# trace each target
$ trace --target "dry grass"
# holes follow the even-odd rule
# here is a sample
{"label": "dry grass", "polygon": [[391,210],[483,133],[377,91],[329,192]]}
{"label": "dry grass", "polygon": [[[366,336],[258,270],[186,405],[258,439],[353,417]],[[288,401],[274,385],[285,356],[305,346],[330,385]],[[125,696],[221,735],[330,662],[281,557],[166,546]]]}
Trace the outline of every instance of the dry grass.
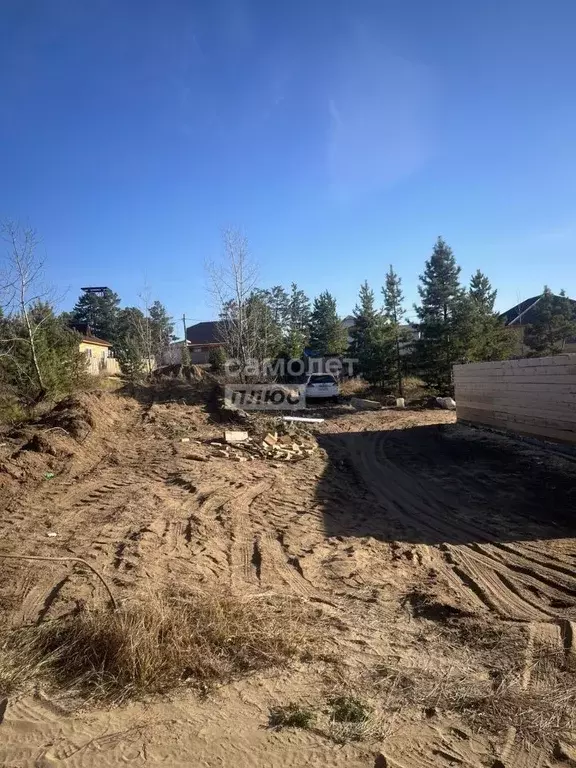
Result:
{"label": "dry grass", "polygon": [[181,597],[150,595],[147,599],[122,608],[115,612],[104,610],[84,610],[73,616],[14,631],[4,637],[0,667],[0,694],[39,677],[48,679],[61,689],[78,692],[87,699],[119,702],[138,695],[165,691],[184,684],[195,685],[201,690],[262,668],[284,663],[293,655],[301,652],[306,640],[294,607],[287,602],[275,605],[261,600],[244,601],[227,595],[198,593]]}
{"label": "dry grass", "polygon": [[533,659],[529,677],[532,682],[525,686],[524,646],[517,643],[517,632],[507,639],[503,636],[490,638],[487,644],[492,652],[482,656],[477,649],[457,653],[452,664],[444,667],[436,661],[422,659],[422,666],[406,667],[395,662],[380,666],[376,671],[379,690],[383,696],[383,711],[398,712],[407,708],[420,711],[449,713],[460,717],[477,731],[495,734],[514,727],[519,738],[528,744],[550,747],[555,740],[567,736],[576,726],[576,675],[566,668],[564,654],[540,653]]}
{"label": "dry grass", "polygon": [[295,703],[289,703],[288,705],[271,708],[269,716],[269,727],[279,729],[286,727],[303,728],[303,729],[310,728],[314,723],[316,716],[314,712],[310,708],[299,705]]}
{"label": "dry grass", "polygon": [[[340,389],[341,395],[345,397],[358,396],[365,397],[385,403],[388,401],[393,402],[396,397],[396,390],[384,389],[380,387],[373,386],[360,377],[343,380],[340,385]],[[429,394],[424,381],[418,377],[412,376],[408,376],[403,379],[404,396],[408,401],[418,399],[424,397]]]}
{"label": "dry grass", "polygon": [[345,397],[361,395],[369,390],[370,386],[363,378],[355,378],[345,379],[340,382],[340,394]]}
{"label": "dry grass", "polygon": [[428,390],[425,382],[421,379],[415,376],[406,376],[403,381],[403,386],[405,397],[410,400],[423,397],[428,393]]}

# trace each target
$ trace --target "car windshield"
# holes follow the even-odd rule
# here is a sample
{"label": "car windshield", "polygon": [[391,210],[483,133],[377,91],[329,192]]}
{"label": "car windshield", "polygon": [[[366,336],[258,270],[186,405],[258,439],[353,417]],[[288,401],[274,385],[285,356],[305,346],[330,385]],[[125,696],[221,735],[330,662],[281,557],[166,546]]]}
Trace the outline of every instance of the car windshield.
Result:
{"label": "car windshield", "polygon": [[335,384],[337,380],[333,376],[329,375],[314,375],[310,377],[309,383],[312,384],[322,383]]}

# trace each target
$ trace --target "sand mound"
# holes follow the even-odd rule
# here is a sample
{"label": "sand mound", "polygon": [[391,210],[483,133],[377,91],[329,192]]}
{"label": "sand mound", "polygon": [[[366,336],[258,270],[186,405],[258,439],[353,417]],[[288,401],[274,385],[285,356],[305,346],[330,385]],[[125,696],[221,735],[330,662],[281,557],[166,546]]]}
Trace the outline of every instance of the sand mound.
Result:
{"label": "sand mound", "polygon": [[5,436],[14,448],[0,464],[0,489],[5,490],[14,490],[14,481],[22,482],[35,479],[48,479],[65,468],[73,472],[76,461],[81,461],[89,454],[93,455],[99,452],[98,444],[102,438],[113,434],[114,426],[121,420],[126,409],[134,406],[109,393],[101,392],[91,392],[68,397],[57,403],[55,407],[34,422],[12,430]]}

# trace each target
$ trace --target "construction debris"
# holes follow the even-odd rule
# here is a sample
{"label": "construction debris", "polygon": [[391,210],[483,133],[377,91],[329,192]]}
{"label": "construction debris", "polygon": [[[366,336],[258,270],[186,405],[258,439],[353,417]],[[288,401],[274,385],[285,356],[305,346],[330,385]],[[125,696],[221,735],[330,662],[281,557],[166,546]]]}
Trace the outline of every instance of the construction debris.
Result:
{"label": "construction debris", "polygon": [[350,401],[351,405],[357,410],[379,410],[382,408],[382,404],[378,401],[374,401],[361,398],[352,397]]}
{"label": "construction debris", "polygon": [[296,416],[284,416],[282,421],[291,422],[316,423],[320,423],[325,422],[323,418],[296,417]]}
{"label": "construction debris", "polygon": [[260,436],[238,431],[238,432],[225,432],[225,444],[221,441],[211,441],[210,446],[214,448],[212,455],[230,459],[237,462],[243,462],[260,458],[279,460],[286,462],[304,459],[313,454],[318,447],[315,438],[309,433],[290,425],[279,422],[276,430],[267,432]]}
{"label": "construction debris", "polygon": [[204,462],[208,462],[212,459],[211,458],[210,456],[205,456],[201,454],[197,453],[188,453],[190,454],[185,454],[183,458],[194,461]]}
{"label": "construction debris", "polygon": [[249,434],[245,431],[238,431],[225,431],[224,436],[225,442],[228,444],[234,444],[243,442],[249,439]]}

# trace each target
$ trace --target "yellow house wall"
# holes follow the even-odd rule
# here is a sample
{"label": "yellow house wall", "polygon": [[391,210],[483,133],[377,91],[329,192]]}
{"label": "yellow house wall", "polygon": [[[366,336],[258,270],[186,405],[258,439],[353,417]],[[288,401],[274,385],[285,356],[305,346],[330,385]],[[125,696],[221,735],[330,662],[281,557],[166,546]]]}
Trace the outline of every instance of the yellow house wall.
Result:
{"label": "yellow house wall", "polygon": [[104,357],[108,357],[108,348],[100,345],[94,344],[88,342],[82,341],[79,346],[80,351],[83,352],[90,351],[92,358],[102,359]]}

